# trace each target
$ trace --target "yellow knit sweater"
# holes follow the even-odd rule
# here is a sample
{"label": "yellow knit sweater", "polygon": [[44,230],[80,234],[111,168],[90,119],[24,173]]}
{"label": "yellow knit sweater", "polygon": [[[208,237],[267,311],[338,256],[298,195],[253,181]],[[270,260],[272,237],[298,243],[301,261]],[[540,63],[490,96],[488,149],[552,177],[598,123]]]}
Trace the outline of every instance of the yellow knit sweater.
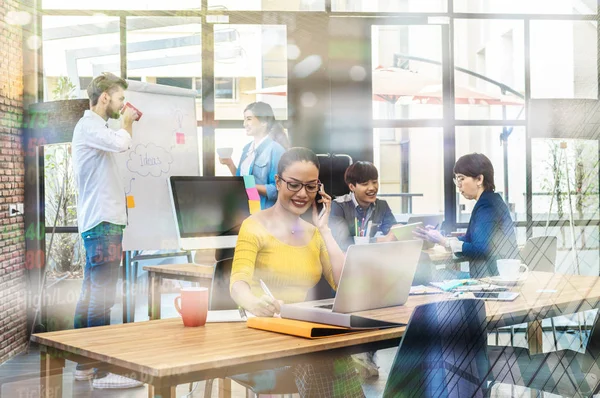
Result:
{"label": "yellow knit sweater", "polygon": [[259,297],[265,294],[260,285],[259,280],[263,280],[272,293],[274,297],[287,303],[300,302],[305,300],[308,290],[317,284],[322,273],[331,286],[335,289],[331,263],[324,241],[317,228],[307,246],[291,246],[280,241],[268,232],[266,228],[258,221],[253,216],[242,222],[235,250],[230,283],[230,289],[236,281],[244,281],[248,283],[254,295]]}

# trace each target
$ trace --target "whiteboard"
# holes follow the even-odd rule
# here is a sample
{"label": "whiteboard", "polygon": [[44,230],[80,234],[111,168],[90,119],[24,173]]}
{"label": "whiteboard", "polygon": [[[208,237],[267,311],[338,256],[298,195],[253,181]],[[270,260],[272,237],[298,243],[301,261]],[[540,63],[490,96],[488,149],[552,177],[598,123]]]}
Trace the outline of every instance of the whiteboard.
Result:
{"label": "whiteboard", "polygon": [[[124,232],[123,250],[156,250],[179,249],[176,229],[169,192],[168,177],[172,175],[183,176],[198,176],[200,171],[199,160],[195,98],[198,93],[192,90],[128,80],[129,86],[125,94],[125,100],[135,106],[143,115],[140,120],[133,124],[133,136],[132,145],[129,150],[117,155],[125,193],[128,197],[128,224]],[[120,122],[113,120],[111,127],[120,129]]]}

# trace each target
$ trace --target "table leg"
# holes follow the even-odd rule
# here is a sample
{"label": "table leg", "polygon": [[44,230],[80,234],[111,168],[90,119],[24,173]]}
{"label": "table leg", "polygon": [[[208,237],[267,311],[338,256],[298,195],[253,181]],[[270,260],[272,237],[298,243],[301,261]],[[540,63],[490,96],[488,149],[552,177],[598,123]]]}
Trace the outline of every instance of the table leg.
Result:
{"label": "table leg", "polygon": [[150,320],[160,319],[161,315],[161,293],[162,277],[154,272],[149,272],[149,316]]}
{"label": "table leg", "polygon": [[65,366],[65,362],[64,358],[57,357],[48,352],[42,351],[40,354],[40,397],[45,398],[51,398],[62,397],[63,371],[63,367]]}
{"label": "table leg", "polygon": [[543,352],[543,339],[542,320],[535,320],[527,323],[527,336],[528,346],[530,354],[538,354]]}
{"label": "table leg", "polygon": [[219,398],[231,398],[232,390],[232,388],[231,379],[225,378],[227,379],[220,379],[219,377],[218,382],[218,389],[219,395],[218,393]]}
{"label": "table leg", "polygon": [[176,386],[155,386],[148,384],[148,398],[176,398]]}

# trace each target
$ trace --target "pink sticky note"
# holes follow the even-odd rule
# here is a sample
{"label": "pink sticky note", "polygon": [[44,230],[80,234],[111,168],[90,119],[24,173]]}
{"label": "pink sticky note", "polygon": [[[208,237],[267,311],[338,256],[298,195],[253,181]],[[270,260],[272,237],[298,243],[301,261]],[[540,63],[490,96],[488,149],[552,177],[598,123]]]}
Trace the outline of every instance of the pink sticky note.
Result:
{"label": "pink sticky note", "polygon": [[248,188],[246,189],[247,195],[249,200],[260,201],[259,193],[258,192],[256,188]]}
{"label": "pink sticky note", "polygon": [[260,211],[261,211],[260,201],[253,200],[249,200],[249,208],[250,214],[254,214]]}
{"label": "pink sticky note", "polygon": [[176,135],[176,140],[177,144],[185,144],[185,134],[180,132],[177,132]]}

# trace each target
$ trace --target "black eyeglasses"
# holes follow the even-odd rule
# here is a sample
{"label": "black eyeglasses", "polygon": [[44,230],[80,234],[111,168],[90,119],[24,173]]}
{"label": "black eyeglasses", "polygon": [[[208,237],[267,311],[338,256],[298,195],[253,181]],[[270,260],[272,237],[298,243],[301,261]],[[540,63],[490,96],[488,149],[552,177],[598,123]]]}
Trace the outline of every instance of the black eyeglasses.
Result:
{"label": "black eyeglasses", "polygon": [[289,190],[293,192],[298,192],[303,188],[301,187],[305,187],[306,191],[310,193],[314,193],[319,191],[321,187],[322,184],[319,182],[303,183],[292,181],[288,181],[279,176],[279,177],[282,181],[286,182],[288,190]]}

